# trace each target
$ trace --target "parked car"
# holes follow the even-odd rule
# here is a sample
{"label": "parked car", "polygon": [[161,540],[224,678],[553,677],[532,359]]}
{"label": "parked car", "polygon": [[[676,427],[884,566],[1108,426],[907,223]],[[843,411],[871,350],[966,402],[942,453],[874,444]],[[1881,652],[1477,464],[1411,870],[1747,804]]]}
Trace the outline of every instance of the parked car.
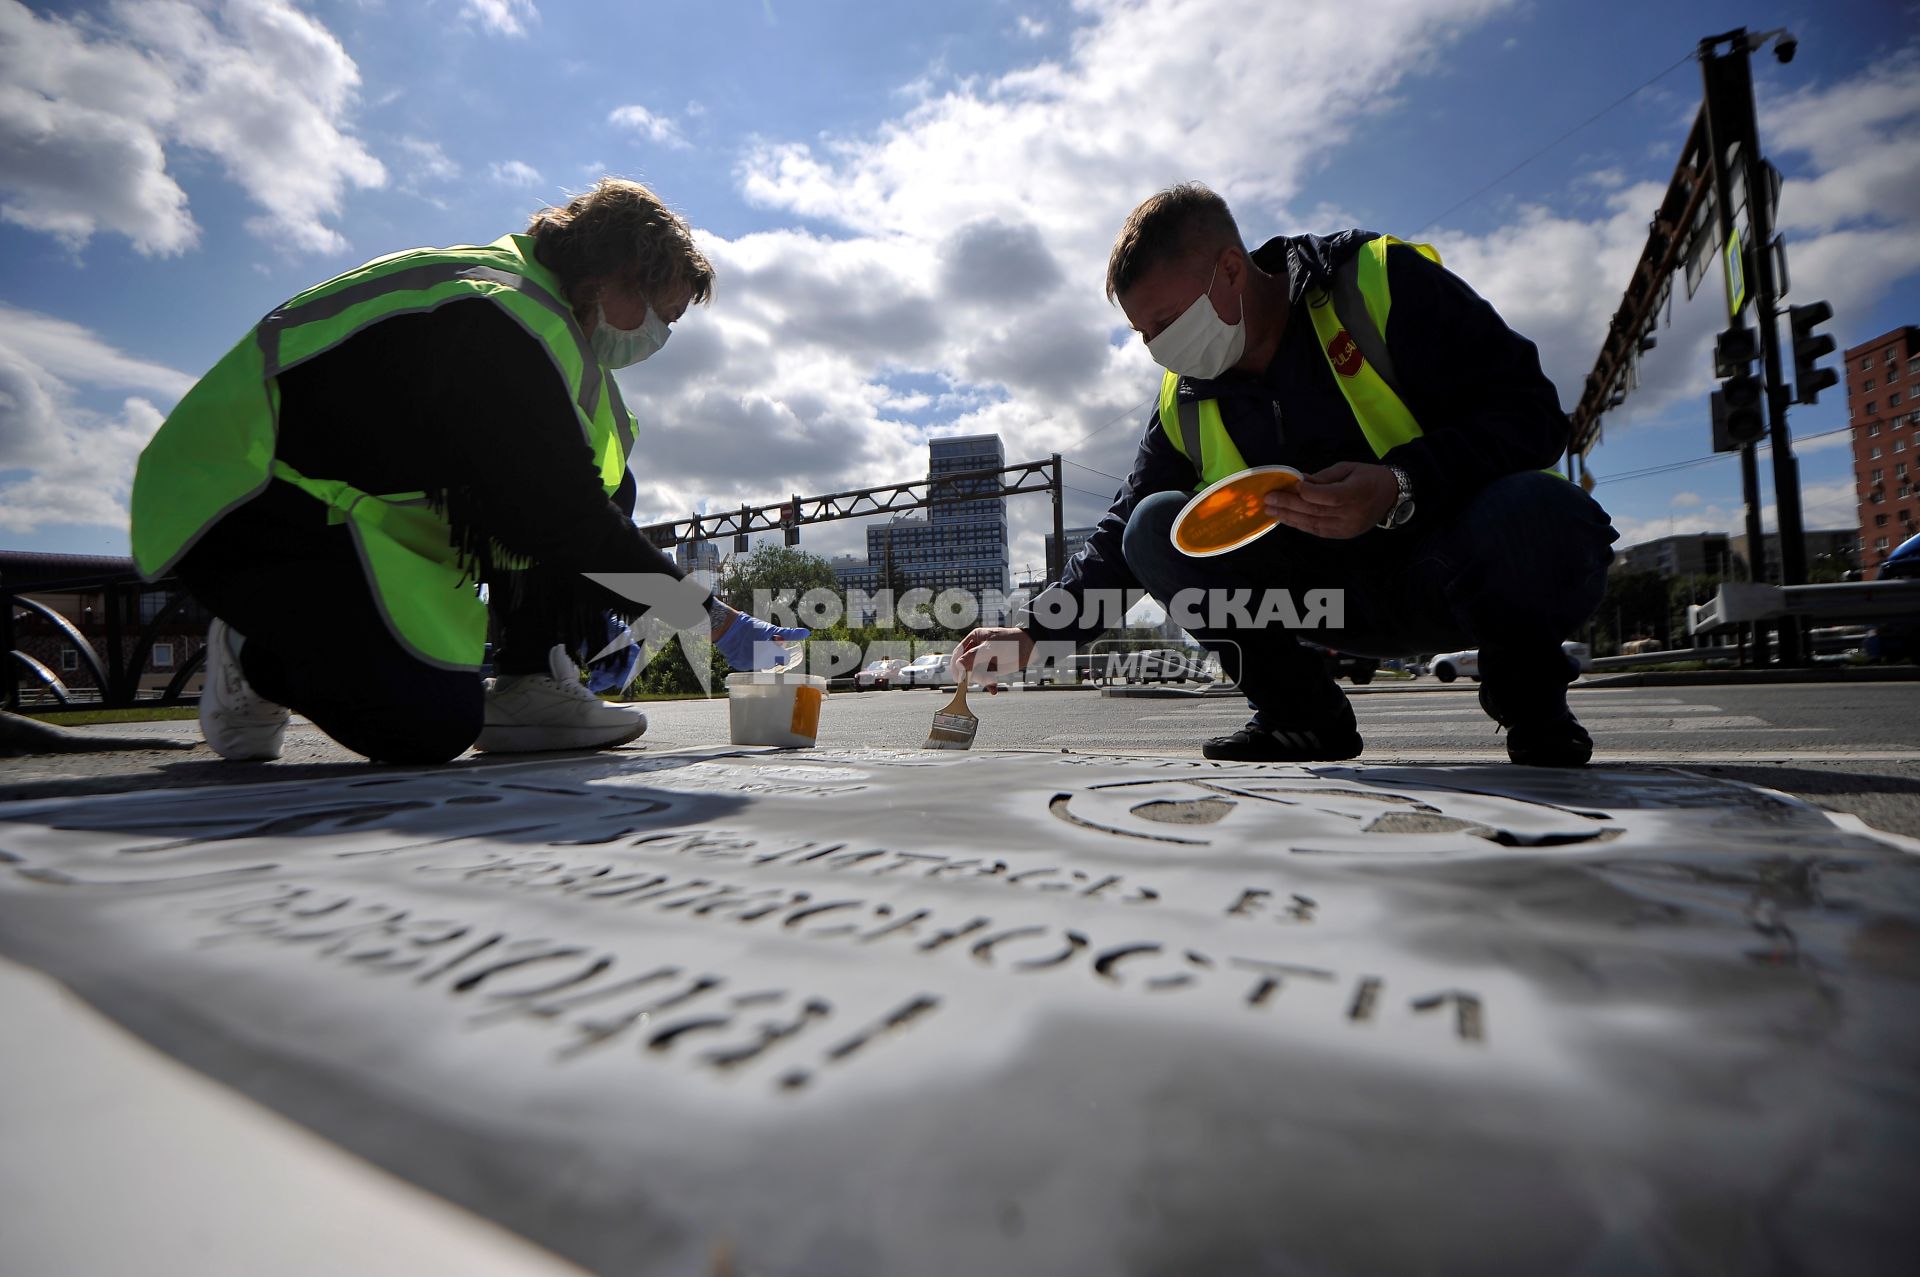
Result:
{"label": "parked car", "polygon": [[1069,666],[1075,682],[1104,682],[1113,675],[1114,655],[1108,651],[1075,653],[1070,659]]}
{"label": "parked car", "polygon": [[[1868,634],[1864,649],[1865,655],[1871,660],[1912,661],[1920,658],[1920,621],[1908,617],[1878,622]],[[1882,562],[1876,579],[1882,581],[1920,579],[1920,534],[1905,540]]]}
{"label": "parked car", "polygon": [[[1467,677],[1476,682],[1480,680],[1479,649],[1468,650],[1439,654],[1433,657],[1430,663],[1431,671],[1440,682],[1449,683],[1460,677]],[[1570,641],[1561,644],[1563,650],[1576,661],[1580,672],[1584,673],[1592,668],[1591,648],[1585,643]]]}
{"label": "parked car", "polygon": [[894,680],[898,671],[907,663],[896,657],[872,661],[854,675],[855,691],[884,690],[897,685]]}
{"label": "parked car", "polygon": [[892,675],[896,685],[909,688],[918,687],[930,687],[937,688],[955,683],[950,670],[950,653],[925,653],[903,666]]}

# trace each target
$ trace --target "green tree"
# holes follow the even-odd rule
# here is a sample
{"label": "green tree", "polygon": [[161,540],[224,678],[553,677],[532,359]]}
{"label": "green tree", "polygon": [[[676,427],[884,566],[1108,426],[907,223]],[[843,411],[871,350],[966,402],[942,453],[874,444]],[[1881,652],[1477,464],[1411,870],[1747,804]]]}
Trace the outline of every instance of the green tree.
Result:
{"label": "green tree", "polygon": [[740,610],[752,612],[756,591],[789,592],[796,598],[810,589],[819,588],[838,592],[838,582],[828,562],[819,556],[784,546],[763,545],[750,555],[734,559],[722,577],[716,591],[724,602]]}
{"label": "green tree", "polygon": [[1667,580],[1658,572],[1617,572],[1610,574],[1605,595],[1594,617],[1597,630],[1594,655],[1615,655],[1623,641],[1637,637],[1653,637],[1670,647],[1672,601]]}
{"label": "green tree", "polygon": [[678,641],[668,643],[639,673],[626,690],[628,695],[651,694],[707,694],[724,696],[726,692],[726,677],[732,670],[716,648],[709,648],[709,681],[707,690],[702,688]]}

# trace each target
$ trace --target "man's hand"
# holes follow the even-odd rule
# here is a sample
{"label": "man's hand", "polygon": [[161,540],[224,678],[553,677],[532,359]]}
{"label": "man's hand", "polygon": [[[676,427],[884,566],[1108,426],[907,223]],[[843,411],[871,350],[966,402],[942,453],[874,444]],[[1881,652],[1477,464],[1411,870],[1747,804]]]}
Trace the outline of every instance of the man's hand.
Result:
{"label": "man's hand", "polygon": [[1268,494],[1264,499],[1266,512],[1287,526],[1327,539],[1351,539],[1376,526],[1398,500],[1398,486],[1390,468],[1383,464],[1343,461],[1306,477],[1292,488]]}
{"label": "man's hand", "polygon": [[[958,672],[956,681],[960,681],[980,663],[984,663],[982,672],[988,675],[1012,673],[1025,668],[1033,653],[1035,642],[1033,636],[1018,627],[981,627],[973,630],[963,639],[953,654],[952,664]],[[989,677],[984,686],[989,693],[998,693],[998,683]]]}

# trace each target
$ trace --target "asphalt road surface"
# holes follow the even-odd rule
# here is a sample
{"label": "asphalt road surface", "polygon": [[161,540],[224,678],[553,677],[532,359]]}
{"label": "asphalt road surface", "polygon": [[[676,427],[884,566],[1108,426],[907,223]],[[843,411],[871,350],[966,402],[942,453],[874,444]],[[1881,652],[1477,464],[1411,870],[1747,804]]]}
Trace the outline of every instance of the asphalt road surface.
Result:
{"label": "asphalt road surface", "polygon": [[[1571,705],[1596,739],[1596,761],[1739,763],[1760,760],[1815,762],[1903,762],[1920,760],[1920,684],[1807,684],[1799,685],[1572,689]],[[975,747],[1135,753],[1194,754],[1205,738],[1231,732],[1247,720],[1246,702],[1232,697],[1115,697],[1087,690],[1021,690],[990,697],[971,693],[968,704],[982,721]],[[1355,688],[1351,697],[1367,749],[1361,761],[1505,761],[1504,742],[1477,704],[1475,685],[1416,682]],[[822,714],[821,745],[917,745],[924,740],[932,712],[952,694],[917,690],[832,695]],[[648,705],[650,743],[677,745],[706,744],[725,737],[724,703],[677,702]]]}
{"label": "asphalt road surface", "polygon": [[[1596,739],[1595,765],[1678,766],[1779,789],[1858,816],[1881,828],[1920,837],[1920,683],[1813,683],[1742,686],[1573,688],[1570,703]],[[982,723],[975,748],[1196,755],[1205,738],[1233,731],[1245,719],[1244,701],[1225,696],[1110,696],[1091,689],[1023,690],[969,698]],[[0,799],[293,778],[306,766],[317,776],[356,762],[356,757],[296,718],[282,762],[227,765],[205,750],[37,756],[0,761]],[[1505,762],[1503,741],[1478,707],[1473,685],[1418,681],[1350,689],[1366,747],[1362,764]],[[822,711],[819,744],[829,747],[916,747],[925,741],[932,715],[951,693],[920,690],[832,694]],[[727,701],[656,702],[645,706],[651,728],[632,749],[709,745],[727,740]],[[193,721],[176,721],[89,729],[184,742],[200,739]],[[467,765],[483,764],[486,756],[468,755]]]}

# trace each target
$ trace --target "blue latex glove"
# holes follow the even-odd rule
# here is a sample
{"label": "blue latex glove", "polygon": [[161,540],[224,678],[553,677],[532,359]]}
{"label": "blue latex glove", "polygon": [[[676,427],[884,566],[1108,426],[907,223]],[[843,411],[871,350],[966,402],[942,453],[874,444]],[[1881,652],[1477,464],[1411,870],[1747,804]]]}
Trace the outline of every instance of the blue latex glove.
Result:
{"label": "blue latex glove", "polygon": [[736,613],[734,620],[715,644],[732,669],[739,672],[777,668],[788,663],[794,655],[777,645],[782,642],[792,642],[809,638],[811,631],[803,627],[780,627],[744,613]]}
{"label": "blue latex glove", "polygon": [[588,688],[594,692],[619,691],[628,686],[636,674],[642,653],[640,645],[628,627],[608,612],[605,616],[605,635],[600,643],[581,643],[575,653],[577,660],[586,663]]}

